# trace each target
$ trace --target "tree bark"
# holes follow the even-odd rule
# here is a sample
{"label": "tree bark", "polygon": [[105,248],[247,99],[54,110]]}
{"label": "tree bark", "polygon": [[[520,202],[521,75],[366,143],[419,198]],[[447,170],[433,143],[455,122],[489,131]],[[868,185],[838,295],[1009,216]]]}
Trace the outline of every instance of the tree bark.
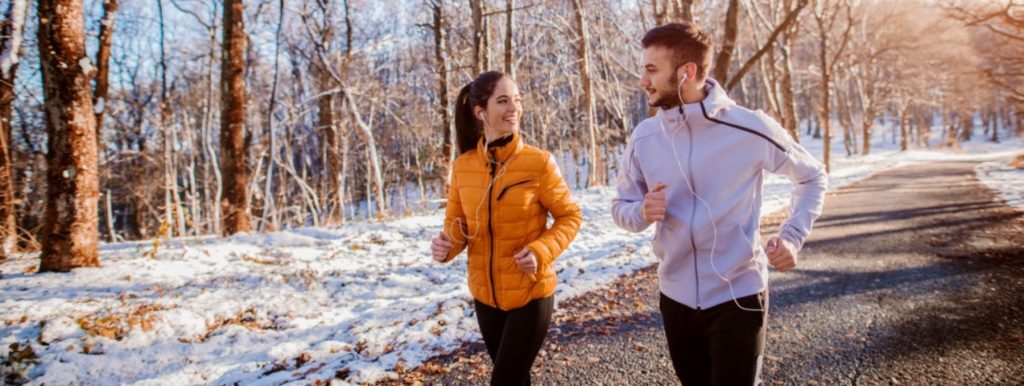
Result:
{"label": "tree bark", "polygon": [[[721,70],[722,79],[715,78],[720,81],[720,84],[725,85],[726,90],[730,90],[740,83],[742,79],[754,64],[766,53],[775,47],[778,36],[784,31],[790,28],[791,25],[795,23],[801,11],[807,4],[807,0],[801,0],[795,9],[789,11],[783,21],[777,26],[774,29],[766,41],[757,52],[748,59],[732,77],[728,77],[728,68],[730,63],[726,62],[720,70],[718,64],[722,64],[720,61],[716,66],[716,74]],[[733,49],[730,49],[727,58],[723,59],[725,52],[725,47],[723,47],[723,51],[718,60],[729,60],[732,54]],[[735,37],[733,37],[733,47],[735,44]],[[727,35],[729,30],[727,24]],[[733,28],[737,28],[734,24]]]}
{"label": "tree bark", "polygon": [[38,41],[43,78],[46,124],[48,138],[47,169],[47,193],[40,272],[67,272],[75,267],[99,266],[98,231],[98,211],[99,189],[98,185],[96,131],[90,84],[92,67],[87,57],[82,20],[84,16],[81,2],[73,0],[40,0],[38,4],[39,24]]}
{"label": "tree bark", "polygon": [[792,57],[794,50],[794,43],[796,35],[796,29],[795,24],[783,34],[782,51],[782,61],[783,61],[781,81],[783,121],[784,126],[790,134],[792,138],[796,143],[800,143],[800,137],[798,132],[799,118],[796,106],[793,79],[793,72]]}
{"label": "tree bark", "polygon": [[677,12],[679,19],[685,22],[692,23],[693,21],[693,14],[694,0],[675,0],[679,8]]}
{"label": "tree bark", "polygon": [[115,22],[116,13],[118,5],[117,0],[103,0],[103,16],[100,23],[98,48],[97,55],[97,72],[95,82],[94,100],[96,105],[94,109],[96,123],[97,141],[102,140],[102,132],[109,87],[109,62],[111,49],[111,45]]}
{"label": "tree bark", "polygon": [[515,71],[514,40],[514,12],[513,10],[515,2],[514,0],[506,0],[506,26],[504,67],[504,71],[511,79],[515,80],[516,76]]}
{"label": "tree bark", "polygon": [[221,168],[224,181],[224,197],[221,203],[223,215],[223,235],[229,235],[250,230],[247,187],[248,177],[248,145],[244,136],[245,106],[245,87],[244,82],[246,43],[247,39],[244,29],[244,6],[242,0],[226,0],[224,8],[223,23],[223,50],[221,80],[222,111],[221,116]]}
{"label": "tree bark", "polygon": [[15,147],[12,141],[13,110],[12,105],[15,99],[14,88],[19,59],[22,53],[22,43],[28,10],[27,0],[11,1],[4,13],[4,18],[0,25],[0,261],[5,260],[7,256],[15,251],[17,247],[16,218],[16,202],[14,182],[13,155]]}
{"label": "tree bark", "polygon": [[739,7],[738,0],[729,0],[728,7],[726,12],[725,33],[722,43],[722,47],[718,54],[716,61],[713,68],[713,77],[721,84],[728,84],[728,75],[729,69],[735,49],[738,32],[738,19]]}
{"label": "tree bark", "polygon": [[472,37],[474,58],[473,57],[474,73],[474,77],[482,73],[487,70],[487,54],[488,48],[486,44],[486,25],[483,0],[470,0],[473,24],[473,33]]}
{"label": "tree bark", "polygon": [[327,91],[333,87],[330,77],[321,71],[317,76],[320,94],[317,98],[318,112],[318,130],[325,139],[328,183],[325,199],[326,223],[330,225],[338,224],[343,216],[343,206],[341,200],[342,189],[341,182],[341,159],[339,139],[339,132],[335,115],[335,99],[336,93]]}
{"label": "tree bark", "polygon": [[823,127],[823,160],[827,174],[830,170],[830,149],[831,137],[830,86],[831,79],[827,64],[827,54],[828,50],[827,39],[819,39],[819,63],[822,72],[821,89],[822,93],[821,106],[821,114],[820,123]]}
{"label": "tree bark", "polygon": [[599,148],[598,130],[596,126],[594,97],[592,87],[588,46],[589,39],[586,20],[584,0],[573,0],[573,4],[576,22],[578,59],[581,84],[583,85],[584,109],[585,114],[584,121],[589,137],[588,186],[604,185],[603,162]]}
{"label": "tree bark", "polygon": [[[371,127],[363,119],[353,99],[349,90],[344,90],[343,94],[357,125],[365,137],[367,144],[367,155],[370,166],[371,173],[367,173],[367,180],[372,182],[374,188],[372,192],[376,202],[378,219],[383,219],[387,217],[387,211],[384,199],[384,186],[381,163],[377,150],[377,145]],[[371,191],[368,183],[368,199]]]}
{"label": "tree bark", "polygon": [[[456,156],[453,146],[453,136],[451,116],[449,106],[448,65],[447,31],[445,27],[444,0],[437,0],[430,3],[433,13],[433,21],[432,28],[434,35],[434,50],[436,66],[436,70],[438,77],[438,103],[437,107],[438,113],[441,118],[441,130],[443,134],[442,157],[441,165],[443,165],[445,186],[450,183],[450,166]],[[510,54],[506,51],[506,56]]]}
{"label": "tree bark", "polygon": [[275,38],[274,65],[271,93],[267,111],[267,129],[269,137],[269,156],[266,181],[264,192],[264,211],[262,215],[262,224],[269,223],[272,230],[280,229],[279,218],[273,189],[274,171],[277,166],[279,153],[276,138],[276,131],[274,117],[280,74],[280,57],[281,35],[284,23],[285,13],[285,0],[278,0],[278,23]]}

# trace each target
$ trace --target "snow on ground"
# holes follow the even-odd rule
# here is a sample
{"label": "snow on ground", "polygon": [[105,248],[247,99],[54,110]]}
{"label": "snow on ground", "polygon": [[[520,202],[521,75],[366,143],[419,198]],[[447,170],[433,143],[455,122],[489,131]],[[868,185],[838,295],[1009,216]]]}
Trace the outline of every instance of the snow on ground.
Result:
{"label": "snow on ground", "polygon": [[[0,374],[23,373],[33,385],[74,383],[164,385],[217,384],[300,384],[341,376],[352,382],[364,382],[394,375],[396,367],[412,368],[434,355],[480,339],[466,283],[465,256],[448,265],[435,264],[429,256],[429,240],[441,230],[442,213],[436,212],[379,223],[355,222],[334,228],[304,228],[265,234],[249,234],[223,238],[205,237],[168,241],[154,247],[152,242],[104,244],[101,253],[102,268],[75,269],[72,273],[34,273],[39,258],[35,255],[16,256],[0,264],[0,320],[0,357],[11,359],[0,365]],[[650,250],[651,231],[633,235],[614,226],[608,209],[615,189],[605,187],[574,192],[584,211],[584,225],[572,247],[557,261],[560,285],[556,297],[563,300],[605,285],[617,277],[655,263]],[[1019,138],[996,145],[983,142],[969,143],[958,152],[917,150],[903,153],[879,140],[871,156],[844,157],[841,142],[833,149],[832,190],[891,167],[940,159],[1003,159],[1022,148]],[[1021,200],[1021,173],[985,164],[978,170],[984,181],[999,189],[1014,185],[1017,205]],[[764,214],[785,207],[792,185],[773,176],[766,180]],[[821,154],[821,142],[807,140],[811,154]]]}
{"label": "snow on ground", "polygon": [[990,161],[982,163],[975,169],[979,180],[987,186],[998,193],[999,199],[1022,212],[1024,212],[1024,168],[1016,168],[1012,167],[1004,160],[998,161]]}

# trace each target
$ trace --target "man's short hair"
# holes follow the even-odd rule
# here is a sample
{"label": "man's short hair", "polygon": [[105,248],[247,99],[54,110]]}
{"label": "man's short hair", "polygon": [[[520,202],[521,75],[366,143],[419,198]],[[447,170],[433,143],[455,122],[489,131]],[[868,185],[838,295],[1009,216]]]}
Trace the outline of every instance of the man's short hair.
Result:
{"label": "man's short hair", "polygon": [[711,64],[713,43],[708,35],[692,24],[685,22],[681,23],[671,23],[656,27],[648,31],[641,40],[643,49],[653,46],[666,47],[674,52],[674,66],[677,67],[692,61],[697,64],[697,74],[699,79],[705,79],[708,75]]}

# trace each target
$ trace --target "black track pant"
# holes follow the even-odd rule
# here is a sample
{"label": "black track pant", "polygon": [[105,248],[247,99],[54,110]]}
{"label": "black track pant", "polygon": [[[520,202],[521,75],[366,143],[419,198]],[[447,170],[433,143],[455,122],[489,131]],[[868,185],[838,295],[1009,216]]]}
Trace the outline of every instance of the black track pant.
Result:
{"label": "black track pant", "polygon": [[554,295],[544,298],[535,300],[518,309],[503,311],[476,301],[475,306],[478,322],[488,353],[494,363],[491,381],[491,385],[530,385],[530,369],[546,335],[553,311]]}
{"label": "black track pant", "polygon": [[745,308],[758,311],[743,310],[731,301],[706,309],[695,310],[679,303],[661,294],[660,305],[670,354],[676,374],[685,386],[717,385],[751,385],[760,382],[760,370],[764,346],[768,299],[767,290],[761,293],[740,298],[736,301]]}

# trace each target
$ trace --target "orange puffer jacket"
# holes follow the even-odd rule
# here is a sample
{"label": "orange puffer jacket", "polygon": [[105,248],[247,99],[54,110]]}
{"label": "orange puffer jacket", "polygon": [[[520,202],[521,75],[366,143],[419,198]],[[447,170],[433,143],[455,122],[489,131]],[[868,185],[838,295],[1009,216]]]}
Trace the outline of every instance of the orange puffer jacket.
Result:
{"label": "orange puffer jacket", "polygon": [[[483,138],[476,148],[461,155],[454,163],[447,207],[444,231],[452,241],[453,247],[445,261],[450,261],[468,246],[468,282],[473,297],[485,304],[507,311],[521,307],[534,300],[554,294],[557,278],[553,263],[576,236],[582,221],[581,210],[572,197],[551,154],[523,143],[517,132],[510,138],[498,139],[490,149],[486,152]],[[530,248],[539,263],[536,275],[529,275],[520,270],[513,256],[525,247]],[[548,229],[547,222],[549,212],[555,222]]]}

